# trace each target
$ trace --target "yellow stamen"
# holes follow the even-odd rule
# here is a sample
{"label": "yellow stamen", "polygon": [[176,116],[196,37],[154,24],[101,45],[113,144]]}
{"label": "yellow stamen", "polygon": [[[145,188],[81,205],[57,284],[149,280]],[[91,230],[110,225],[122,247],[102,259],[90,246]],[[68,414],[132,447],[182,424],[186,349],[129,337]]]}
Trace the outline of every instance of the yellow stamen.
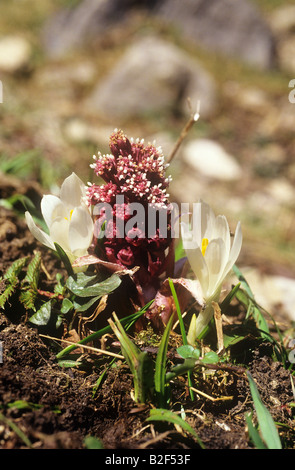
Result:
{"label": "yellow stamen", "polygon": [[209,242],[209,240],[207,238],[203,238],[202,243],[201,249],[203,257],[204,255],[205,257],[206,250],[208,246]]}
{"label": "yellow stamen", "polygon": [[[73,208],[70,212],[70,220],[71,220],[73,212]],[[68,217],[65,217],[65,220],[68,220]]]}

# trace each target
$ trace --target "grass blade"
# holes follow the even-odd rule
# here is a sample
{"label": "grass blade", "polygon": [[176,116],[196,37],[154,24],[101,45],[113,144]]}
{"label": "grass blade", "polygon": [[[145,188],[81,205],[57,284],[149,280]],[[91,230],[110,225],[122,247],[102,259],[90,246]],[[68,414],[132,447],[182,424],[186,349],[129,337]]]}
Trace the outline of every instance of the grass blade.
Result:
{"label": "grass blade", "polygon": [[255,383],[250,373],[247,372],[248,379],[256,413],[261,435],[268,449],[282,449],[281,443],[277,429],[270,413],[263,403],[262,401]]}
{"label": "grass blade", "polygon": [[7,418],[1,413],[0,414],[0,423],[1,421],[12,429],[15,433],[23,442],[27,447],[31,448],[32,446],[32,444],[29,439],[19,427],[11,420]]}
{"label": "grass blade", "polygon": [[[180,329],[183,343],[183,345],[188,345],[188,343],[185,329],[181,311],[178,299],[174,285],[172,280],[170,278],[169,280],[169,284],[175,304],[177,312]],[[191,376],[191,372],[188,372],[188,379],[189,391],[191,399],[194,400],[194,395],[192,389],[191,391],[192,381]]]}
{"label": "grass blade", "polygon": [[238,300],[245,304],[246,307],[248,307],[248,313],[252,315],[256,322],[258,327],[261,331],[261,337],[267,338],[269,334],[269,329],[266,321],[262,313],[255,300],[254,295],[249,285],[244,276],[235,264],[233,270],[238,278],[246,294],[247,295],[243,295],[243,290],[238,290],[236,294]]}
{"label": "grass blade", "polygon": [[71,263],[67,255],[63,249],[59,244],[55,243],[54,243],[56,250],[57,253],[59,257],[63,263],[67,272],[69,276],[73,276],[74,275],[74,271]]}
{"label": "grass blade", "polygon": [[173,316],[171,316],[166,326],[158,351],[156,359],[155,372],[154,379],[156,396],[158,400],[159,405],[162,407],[166,406],[167,402],[166,395],[167,388],[166,383],[166,358],[170,333],[172,326],[173,320]]}
{"label": "grass blade", "polygon": [[177,295],[175,289],[173,282],[170,278],[169,280],[169,284],[175,304],[178,317],[183,344],[186,345],[188,344],[186,334],[183,320]]}
{"label": "grass blade", "polygon": [[146,398],[152,387],[152,374],[153,366],[146,352],[142,352],[127,335],[116,315],[113,312],[114,322],[110,319],[109,320],[110,326],[117,337],[121,345],[122,352],[131,371],[133,376],[134,386],[134,401],[138,403],[145,403]]}
{"label": "grass blade", "polygon": [[251,415],[251,413],[248,413],[245,415],[245,419],[248,429],[249,436],[250,438],[254,444],[256,449],[266,449],[266,447],[260,436],[258,431],[254,426],[252,422]]}
{"label": "grass blade", "polygon": [[194,437],[202,449],[206,448],[197,434],[191,426],[177,414],[169,410],[163,409],[150,409],[150,415],[146,420],[147,422],[156,421],[165,421],[179,426],[186,432]]}

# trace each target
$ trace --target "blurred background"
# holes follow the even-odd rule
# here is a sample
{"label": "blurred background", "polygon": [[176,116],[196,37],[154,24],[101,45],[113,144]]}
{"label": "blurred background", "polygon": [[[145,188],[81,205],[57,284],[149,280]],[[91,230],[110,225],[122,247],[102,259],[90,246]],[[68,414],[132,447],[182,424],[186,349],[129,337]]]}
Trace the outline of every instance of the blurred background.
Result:
{"label": "blurred background", "polygon": [[190,131],[171,163],[169,170],[173,178],[170,189],[171,200],[179,202],[193,202],[201,198],[210,203],[216,212],[227,215],[233,232],[237,221],[242,220],[244,243],[239,262],[259,302],[273,313],[284,311],[295,320],[295,220],[294,215],[295,197],[295,105],[290,98],[295,87],[288,86],[295,77],[295,4],[291,0],[68,0],[0,0],[0,77],[2,84],[2,102],[0,106],[0,176],[12,175],[19,178],[20,182],[37,181],[45,191],[52,191],[74,170],[85,182],[94,180],[89,165],[94,154],[108,152],[108,137],[115,128],[121,128],[128,136],[153,141],[169,155],[183,127],[200,100],[200,119]]}

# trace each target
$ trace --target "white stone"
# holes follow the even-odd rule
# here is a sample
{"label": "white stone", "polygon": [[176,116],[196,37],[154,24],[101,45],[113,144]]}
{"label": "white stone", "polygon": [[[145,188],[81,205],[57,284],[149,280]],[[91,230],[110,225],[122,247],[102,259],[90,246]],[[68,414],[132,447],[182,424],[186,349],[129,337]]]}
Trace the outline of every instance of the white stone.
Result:
{"label": "white stone", "polygon": [[63,129],[65,136],[69,141],[78,143],[85,142],[92,142],[97,144],[101,144],[103,142],[108,142],[108,136],[113,132],[113,128],[98,126],[93,125],[79,118],[71,118],[64,124]]}
{"label": "white stone", "polygon": [[183,153],[184,161],[192,168],[204,175],[211,178],[227,181],[241,179],[242,173],[240,165],[234,157],[225,151],[225,149],[219,144],[209,139],[196,139],[189,142],[185,147]]}
{"label": "white stone", "polygon": [[279,276],[274,276],[273,281],[280,293],[281,301],[285,308],[286,312],[292,321],[295,321],[295,279]]}
{"label": "white stone", "polygon": [[280,203],[283,204],[290,205],[294,205],[295,201],[295,190],[292,185],[292,184],[287,181],[287,180],[283,178],[278,178],[280,179],[275,179],[269,183],[268,187],[268,191],[272,197]]}
{"label": "white stone", "polygon": [[230,80],[225,83],[223,88],[223,92],[225,96],[231,99],[244,109],[253,112],[264,114],[269,111],[269,97],[266,92],[262,89],[254,86],[246,86],[234,81]]}
{"label": "white stone", "polygon": [[10,73],[14,73],[28,64],[31,56],[31,46],[24,38],[16,36],[7,36],[0,39],[0,70]]}
{"label": "white stone", "polygon": [[280,67],[285,71],[294,74],[295,72],[295,35],[293,34],[278,43],[277,52],[278,50],[278,59]]}
{"label": "white stone", "polygon": [[285,5],[274,10],[269,17],[269,23],[273,31],[278,34],[285,34],[291,32],[295,27],[295,5]]}

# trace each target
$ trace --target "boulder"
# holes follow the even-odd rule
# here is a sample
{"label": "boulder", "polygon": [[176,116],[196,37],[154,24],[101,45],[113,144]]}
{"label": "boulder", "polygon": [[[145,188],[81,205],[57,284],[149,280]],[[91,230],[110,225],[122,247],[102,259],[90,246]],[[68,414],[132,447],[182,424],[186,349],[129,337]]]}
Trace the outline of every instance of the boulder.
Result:
{"label": "boulder", "polygon": [[100,38],[117,25],[121,26],[133,19],[132,13],[140,11],[145,15],[152,16],[174,26],[179,30],[182,36],[191,42],[217,52],[228,55],[262,68],[266,68],[274,64],[274,49],[275,45],[270,28],[264,20],[259,11],[250,0],[117,0],[83,0],[75,7],[63,9],[55,15],[44,25],[43,36],[44,48],[50,56],[59,56],[85,44],[85,42],[94,38]]}
{"label": "boulder", "polygon": [[42,33],[42,41],[47,54],[52,57],[59,57],[70,51],[82,46],[89,40],[100,37],[107,31],[119,22],[121,23],[127,20],[133,7],[138,3],[134,0],[83,0],[75,7],[69,7],[61,10],[50,18],[45,24]]}
{"label": "boulder", "polygon": [[275,64],[275,42],[270,28],[259,11],[251,1],[247,0],[187,0],[183,1],[175,0],[163,0],[158,2],[155,13],[165,21],[176,25],[184,37],[213,51],[239,59],[262,69],[266,69]]}
{"label": "boulder", "polygon": [[96,87],[87,101],[89,108],[109,117],[134,117],[167,110],[188,112],[188,106],[187,99],[189,98],[194,108],[199,100],[201,104],[201,112],[203,119],[213,114],[216,108],[216,94],[215,83],[211,76],[198,62],[174,45],[155,36],[148,36],[134,41],[114,67]]}

